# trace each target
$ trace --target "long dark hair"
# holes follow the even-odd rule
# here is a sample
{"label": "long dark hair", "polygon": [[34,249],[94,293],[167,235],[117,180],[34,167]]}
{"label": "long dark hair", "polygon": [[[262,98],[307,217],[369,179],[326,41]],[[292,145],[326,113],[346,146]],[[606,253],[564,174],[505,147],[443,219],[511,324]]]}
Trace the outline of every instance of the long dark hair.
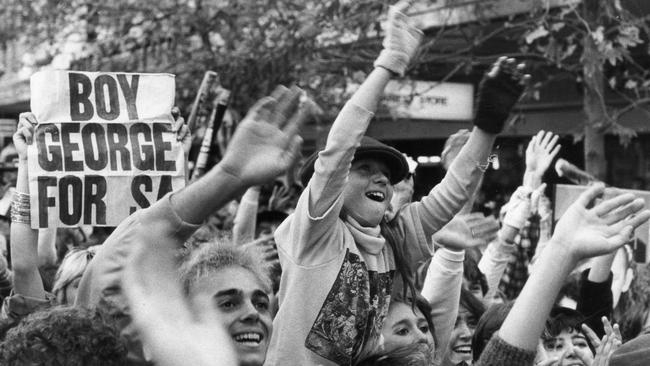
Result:
{"label": "long dark hair", "polygon": [[382,235],[392,250],[395,262],[396,271],[401,278],[402,282],[401,286],[402,294],[394,294],[402,298],[404,302],[409,303],[415,308],[415,302],[408,299],[414,299],[419,292],[415,284],[419,282],[417,268],[411,268],[411,264],[407,260],[405,250],[406,244],[403,239],[398,242],[397,237],[404,238],[404,235],[399,235],[399,227],[397,224],[399,213],[390,221],[382,220],[380,226]]}
{"label": "long dark hair", "polygon": [[648,329],[644,329],[644,325],[650,314],[650,293],[648,289],[650,286],[650,264],[636,263],[633,268],[634,270],[634,278],[628,291],[621,294],[620,300],[614,312],[614,319],[619,324],[624,342],[629,341]]}

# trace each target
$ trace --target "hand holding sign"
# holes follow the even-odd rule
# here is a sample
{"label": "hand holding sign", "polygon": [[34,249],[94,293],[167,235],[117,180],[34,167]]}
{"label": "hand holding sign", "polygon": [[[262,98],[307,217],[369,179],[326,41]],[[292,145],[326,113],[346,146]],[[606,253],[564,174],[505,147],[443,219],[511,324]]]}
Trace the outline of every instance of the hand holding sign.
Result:
{"label": "hand holding sign", "polygon": [[37,123],[36,117],[30,112],[24,112],[19,115],[19,120],[16,131],[13,137],[13,141],[19,157],[20,161],[25,161],[27,158],[27,146],[32,144],[33,140],[34,132],[34,127]]}
{"label": "hand holding sign", "polygon": [[248,186],[252,186],[265,183],[286,171],[297,156],[302,142],[301,137],[296,134],[308,115],[307,109],[299,106],[301,89],[294,86],[290,90],[280,85],[270,97],[263,98],[254,105],[239,125],[232,138],[221,164],[221,168]]}

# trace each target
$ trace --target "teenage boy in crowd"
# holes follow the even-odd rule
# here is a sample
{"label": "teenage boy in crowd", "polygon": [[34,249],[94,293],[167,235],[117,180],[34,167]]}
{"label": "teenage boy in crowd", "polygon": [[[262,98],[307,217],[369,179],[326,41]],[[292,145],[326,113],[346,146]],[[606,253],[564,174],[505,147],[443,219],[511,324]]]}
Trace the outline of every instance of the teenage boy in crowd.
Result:
{"label": "teenage boy in crowd", "polygon": [[[125,316],[122,333],[129,341],[129,357],[134,360],[143,360],[145,352],[140,344],[139,330],[130,322],[129,308],[123,293],[123,275],[128,256],[140,245],[150,245],[149,251],[180,249],[185,241],[192,235],[209,215],[243,193],[248,187],[269,182],[287,169],[299,152],[301,140],[296,132],[306,117],[306,109],[298,108],[301,91],[297,88],[287,89],[280,86],[273,94],[257,103],[239,125],[226,153],[220,163],[200,179],[180,191],[169,194],[149,208],[136,212],[123,221],[101,247],[82,278],[76,300],[76,306],[95,307],[109,303]],[[211,298],[216,295],[210,286],[188,286],[189,300]],[[266,310],[256,306],[254,311],[249,316],[260,322],[266,317]],[[270,288],[262,286],[266,281],[261,280],[259,290],[267,297],[272,296]],[[248,351],[247,347],[237,347],[239,359],[244,359]],[[232,334],[229,340],[233,342],[246,341],[237,332]],[[217,281],[222,272],[209,271],[203,274],[211,275]],[[161,351],[154,342],[150,347],[153,353]],[[222,308],[212,307],[212,312],[219,313]],[[210,280],[204,279],[199,283],[206,284]],[[184,304],[188,297],[178,300]],[[163,280],[157,286],[166,286]],[[270,335],[265,334],[265,343]]]}

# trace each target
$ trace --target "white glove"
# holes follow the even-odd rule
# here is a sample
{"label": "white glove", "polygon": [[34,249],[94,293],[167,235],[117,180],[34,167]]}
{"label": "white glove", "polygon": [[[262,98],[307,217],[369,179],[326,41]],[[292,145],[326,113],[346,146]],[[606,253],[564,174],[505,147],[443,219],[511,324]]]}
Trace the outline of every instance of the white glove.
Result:
{"label": "white glove", "polygon": [[524,227],[525,224],[530,215],[531,207],[531,201],[530,199],[532,191],[529,187],[520,186],[512,195],[508,204],[503,207],[506,212],[502,223],[518,230]]}
{"label": "white glove", "polygon": [[399,75],[403,76],[411,60],[417,51],[419,45],[423,35],[422,31],[409,23],[409,18],[404,12],[411,4],[407,1],[402,1],[390,7],[387,24],[386,34],[382,44],[384,48],[374,63],[374,67],[382,67]]}

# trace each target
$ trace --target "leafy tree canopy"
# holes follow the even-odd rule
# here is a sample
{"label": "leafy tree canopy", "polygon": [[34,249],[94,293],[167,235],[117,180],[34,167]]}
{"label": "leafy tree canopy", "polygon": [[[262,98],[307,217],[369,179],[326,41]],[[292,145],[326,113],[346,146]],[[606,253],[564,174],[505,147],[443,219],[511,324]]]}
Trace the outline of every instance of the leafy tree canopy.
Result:
{"label": "leafy tree canopy", "polygon": [[[375,1],[264,0],[244,1],[165,0],[149,1],[125,0],[106,1],[90,0],[42,0],[28,1],[0,0],[2,5],[0,12],[0,43],[17,40],[31,46],[34,51],[26,61],[36,67],[47,64],[64,55],[63,63],[70,61],[73,68],[86,70],[168,72],[177,75],[178,102],[184,107],[192,101],[205,70],[218,71],[222,85],[233,91],[233,107],[242,112],[261,96],[269,93],[278,84],[296,83],[312,92],[322,106],[333,108],[341,103],[350,70],[348,64],[369,67],[369,59],[362,56],[376,54],[378,47],[377,37],[379,30],[377,17],[385,11],[386,3]],[[348,47],[332,47],[333,39],[353,41]]]}

